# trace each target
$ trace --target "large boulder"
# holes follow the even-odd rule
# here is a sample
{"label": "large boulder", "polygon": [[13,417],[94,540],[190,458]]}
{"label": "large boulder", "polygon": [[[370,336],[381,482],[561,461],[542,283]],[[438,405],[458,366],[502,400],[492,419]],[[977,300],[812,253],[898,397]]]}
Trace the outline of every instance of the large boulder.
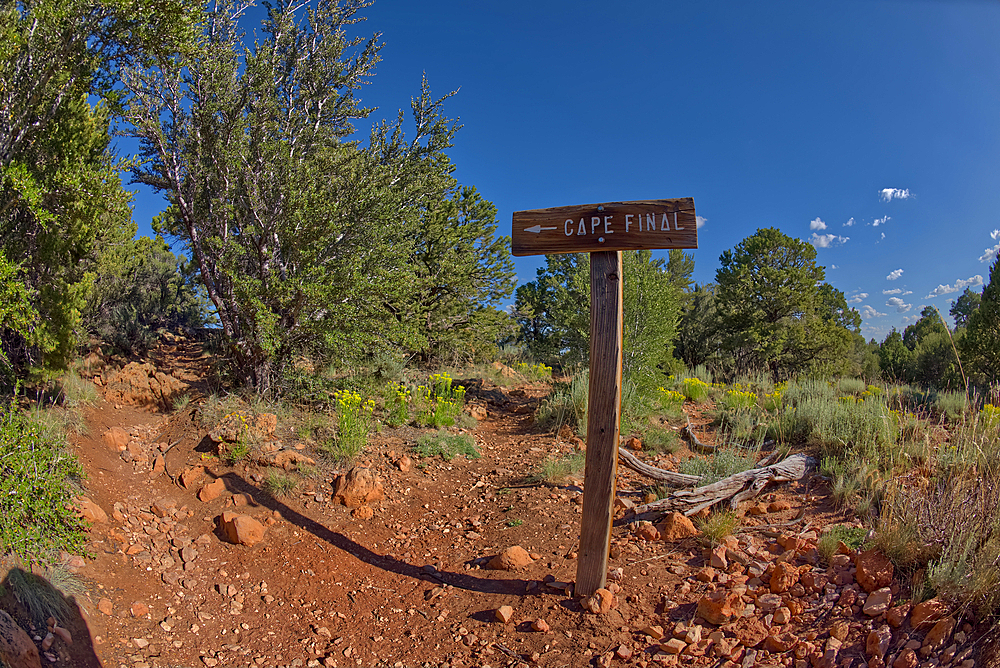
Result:
{"label": "large boulder", "polygon": [[187,386],[175,377],[157,371],[155,366],[150,363],[131,362],[122,369],[109,375],[106,379],[105,399],[110,402],[127,405],[149,406],[164,408],[170,407],[174,399],[185,391]]}
{"label": "large boulder", "polygon": [[0,610],[0,662],[8,668],[41,668],[40,658],[38,650],[28,635],[13,619],[7,612]]}
{"label": "large boulder", "polygon": [[884,554],[874,550],[867,550],[858,554],[855,561],[856,565],[856,580],[866,592],[870,593],[891,585],[893,580],[893,564]]}
{"label": "large boulder", "polygon": [[350,508],[358,507],[382,499],[384,495],[384,488],[381,480],[372,469],[365,467],[354,467],[344,475],[337,478],[334,496],[334,501]]}
{"label": "large boulder", "polygon": [[223,538],[230,543],[248,546],[252,546],[262,541],[265,533],[265,527],[255,519],[247,515],[238,514],[227,510],[219,517],[219,525]]}

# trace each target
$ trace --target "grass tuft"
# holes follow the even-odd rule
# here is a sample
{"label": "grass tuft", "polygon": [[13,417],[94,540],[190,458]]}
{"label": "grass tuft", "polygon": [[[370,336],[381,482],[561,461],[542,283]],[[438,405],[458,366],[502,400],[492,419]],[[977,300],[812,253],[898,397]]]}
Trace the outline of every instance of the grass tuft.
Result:
{"label": "grass tuft", "polygon": [[440,456],[447,461],[451,460],[460,455],[470,459],[480,458],[480,453],[476,447],[473,437],[467,434],[450,434],[446,431],[441,430],[434,433],[425,434],[418,439],[415,448],[416,453],[422,457],[429,457]]}
{"label": "grass tuft", "polygon": [[273,498],[286,497],[293,493],[298,484],[298,478],[293,475],[277,469],[271,469],[268,472],[262,484],[262,490]]}
{"label": "grass tuft", "polygon": [[558,458],[549,458],[540,463],[529,478],[530,481],[556,485],[561,484],[572,478],[581,476],[585,467],[585,452],[578,450],[574,450]]}
{"label": "grass tuft", "polygon": [[714,512],[707,517],[698,521],[696,525],[698,529],[702,532],[701,540],[711,546],[719,545],[725,538],[734,534],[740,526],[740,522],[738,517],[734,511],[724,511],[720,512]]}

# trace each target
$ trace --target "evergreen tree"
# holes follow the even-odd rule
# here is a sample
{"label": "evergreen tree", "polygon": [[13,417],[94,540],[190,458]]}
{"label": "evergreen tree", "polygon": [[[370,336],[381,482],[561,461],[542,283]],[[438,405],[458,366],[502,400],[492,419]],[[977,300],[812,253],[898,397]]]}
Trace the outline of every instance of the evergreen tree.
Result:
{"label": "evergreen tree", "polygon": [[991,267],[989,281],[983,290],[980,307],[969,316],[966,332],[961,348],[970,375],[979,383],[993,385],[1000,383],[1000,273],[997,269],[1000,259],[996,259]]}
{"label": "evergreen tree", "polygon": [[956,328],[962,328],[966,326],[971,315],[980,306],[982,295],[973,291],[967,287],[962,294],[955,300],[950,309],[949,314],[954,318]]}

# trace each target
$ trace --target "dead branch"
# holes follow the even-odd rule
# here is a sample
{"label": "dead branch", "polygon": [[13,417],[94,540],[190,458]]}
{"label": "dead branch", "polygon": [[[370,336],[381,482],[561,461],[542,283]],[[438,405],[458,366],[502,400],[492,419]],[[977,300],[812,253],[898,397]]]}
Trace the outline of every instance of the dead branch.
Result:
{"label": "dead branch", "polygon": [[735,509],[741,503],[756,496],[769,484],[794,481],[803,478],[809,469],[817,464],[815,460],[802,454],[796,454],[788,457],[776,464],[741,472],[714,483],[691,490],[680,490],[663,499],[636,508],[634,512],[637,516],[647,513],[680,512],[688,516],[719,503],[728,501],[729,509]]}
{"label": "dead branch", "polygon": [[701,476],[692,475],[679,473],[658,468],[644,463],[631,453],[623,448],[619,447],[619,462],[628,468],[642,475],[676,487],[689,487],[695,485],[702,480]]}

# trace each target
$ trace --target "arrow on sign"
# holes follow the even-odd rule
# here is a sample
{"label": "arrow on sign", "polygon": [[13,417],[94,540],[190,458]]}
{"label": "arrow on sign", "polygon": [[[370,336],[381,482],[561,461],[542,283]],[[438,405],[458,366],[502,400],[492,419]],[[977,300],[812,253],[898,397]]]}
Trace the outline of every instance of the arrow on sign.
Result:
{"label": "arrow on sign", "polygon": [[538,234],[542,231],[549,230],[555,230],[559,228],[555,227],[543,227],[539,224],[531,227],[525,228],[524,232],[528,232]]}

